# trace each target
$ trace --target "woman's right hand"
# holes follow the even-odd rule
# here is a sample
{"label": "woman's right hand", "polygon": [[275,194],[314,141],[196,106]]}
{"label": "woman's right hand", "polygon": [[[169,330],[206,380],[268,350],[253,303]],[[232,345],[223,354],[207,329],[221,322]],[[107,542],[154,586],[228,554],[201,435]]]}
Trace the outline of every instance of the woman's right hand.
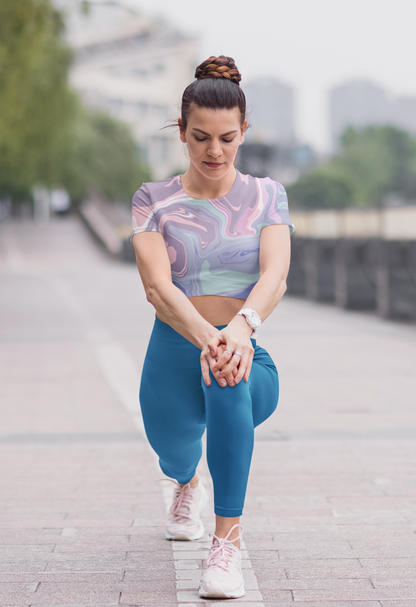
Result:
{"label": "woman's right hand", "polygon": [[217,347],[217,352],[215,356],[213,356],[211,351],[207,345],[201,352],[201,368],[204,381],[207,386],[211,385],[210,371],[218,383],[222,387],[226,387],[227,383],[232,388],[235,384],[234,379],[238,372],[238,366],[232,371],[225,375],[225,377],[219,377],[223,373],[221,369],[214,369],[215,365],[218,361],[220,356],[224,355],[226,348],[226,344],[220,343]]}

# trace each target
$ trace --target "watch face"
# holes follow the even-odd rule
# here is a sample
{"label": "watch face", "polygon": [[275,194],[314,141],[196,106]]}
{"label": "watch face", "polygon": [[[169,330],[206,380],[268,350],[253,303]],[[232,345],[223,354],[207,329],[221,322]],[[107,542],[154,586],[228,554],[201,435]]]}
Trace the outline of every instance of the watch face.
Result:
{"label": "watch face", "polygon": [[250,316],[250,319],[253,325],[257,328],[260,326],[261,322],[259,319],[258,315],[254,313],[253,315],[253,312]]}
{"label": "watch face", "polygon": [[249,324],[254,330],[260,327],[261,323],[261,319],[255,311],[249,309],[244,311],[244,314]]}

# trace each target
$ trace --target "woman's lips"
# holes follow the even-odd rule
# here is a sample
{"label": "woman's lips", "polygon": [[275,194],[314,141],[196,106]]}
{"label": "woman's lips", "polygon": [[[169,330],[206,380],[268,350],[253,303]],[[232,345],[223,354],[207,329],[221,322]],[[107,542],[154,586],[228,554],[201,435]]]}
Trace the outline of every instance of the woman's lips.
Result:
{"label": "woman's lips", "polygon": [[208,162],[204,161],[204,164],[211,168],[217,168],[221,166],[222,166],[223,163],[218,163]]}

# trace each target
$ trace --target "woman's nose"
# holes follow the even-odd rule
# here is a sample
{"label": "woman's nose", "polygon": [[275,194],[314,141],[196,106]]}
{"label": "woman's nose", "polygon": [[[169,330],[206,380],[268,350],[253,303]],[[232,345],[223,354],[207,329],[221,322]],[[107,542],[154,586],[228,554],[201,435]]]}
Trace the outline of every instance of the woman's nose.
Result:
{"label": "woman's nose", "polygon": [[219,142],[212,142],[207,151],[207,153],[211,156],[215,158],[221,155],[222,154],[222,150],[221,146]]}

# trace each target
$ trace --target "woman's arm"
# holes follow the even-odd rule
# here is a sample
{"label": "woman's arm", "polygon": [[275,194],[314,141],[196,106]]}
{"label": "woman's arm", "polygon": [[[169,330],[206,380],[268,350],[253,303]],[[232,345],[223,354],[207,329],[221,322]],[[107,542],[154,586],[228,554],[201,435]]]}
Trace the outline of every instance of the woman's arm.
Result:
{"label": "woman's arm", "polygon": [[[268,317],[277,305],[286,290],[286,280],[290,263],[290,240],[289,227],[285,225],[270,225],[262,229],[260,239],[260,278],[245,302],[244,307],[254,309],[263,321]],[[235,316],[227,326],[210,340],[207,346],[216,356],[218,352],[217,348],[220,342],[225,343],[228,350],[240,352],[241,357],[234,355],[231,359],[225,350],[218,357],[218,361],[213,367],[213,371],[220,370],[219,377],[228,376],[238,365],[238,371],[235,377],[236,384],[243,378],[248,381],[252,363],[253,353],[250,338],[252,332],[243,316]]]}
{"label": "woman's arm", "polygon": [[167,324],[193,344],[202,350],[208,342],[219,331],[200,315],[186,296],[172,283],[171,274],[171,267],[163,237],[159,232],[144,232],[133,235],[133,244],[138,268],[143,284],[147,299],[154,306],[158,318]]}

